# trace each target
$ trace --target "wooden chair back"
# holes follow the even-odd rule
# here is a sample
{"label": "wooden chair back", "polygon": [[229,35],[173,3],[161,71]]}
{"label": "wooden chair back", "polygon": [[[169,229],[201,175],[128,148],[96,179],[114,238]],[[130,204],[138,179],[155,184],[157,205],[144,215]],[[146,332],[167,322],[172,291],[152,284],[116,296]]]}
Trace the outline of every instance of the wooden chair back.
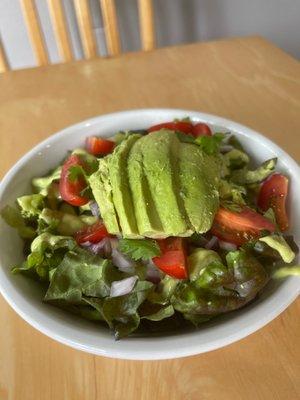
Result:
{"label": "wooden chair back", "polygon": [[[22,9],[31,44],[36,60],[37,66],[48,65],[50,61],[41,26],[35,2],[35,0],[21,0]],[[74,58],[67,25],[62,3],[62,0],[47,0],[47,2],[60,57],[62,62],[68,62],[74,60]],[[90,59],[98,56],[95,36],[92,27],[91,14],[88,0],[73,0],[81,40],[85,59]],[[104,28],[108,54],[110,56],[118,56],[121,52],[121,46],[115,4],[115,0],[99,0],[104,23]],[[142,50],[146,51],[154,49],[155,45],[155,38],[153,18],[153,9],[152,0],[137,0],[139,13],[139,22]],[[6,58],[4,49],[0,38],[0,73],[9,70],[9,65]]]}

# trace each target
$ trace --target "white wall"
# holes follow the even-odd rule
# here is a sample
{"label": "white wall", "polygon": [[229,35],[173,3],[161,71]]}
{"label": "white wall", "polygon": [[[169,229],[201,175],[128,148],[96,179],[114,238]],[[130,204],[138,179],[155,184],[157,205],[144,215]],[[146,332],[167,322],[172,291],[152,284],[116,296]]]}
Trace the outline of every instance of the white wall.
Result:
{"label": "white wall", "polygon": [[[155,20],[158,45],[162,46],[206,40],[224,37],[259,34],[269,39],[295,57],[300,58],[300,0],[153,0],[155,8]],[[30,45],[20,6],[20,0],[0,0],[0,32],[10,65],[14,68],[22,68],[36,65]],[[124,51],[132,51],[140,49],[137,7],[136,0],[116,0],[119,27],[122,39],[122,46]],[[59,57],[47,7],[47,0],[36,0],[37,5],[51,61],[59,63]],[[78,31],[73,4],[73,0],[63,0],[75,56],[78,59],[82,57],[82,48]],[[97,40],[99,54],[106,54],[105,38],[99,4],[99,0],[89,0],[92,12],[93,25]]]}

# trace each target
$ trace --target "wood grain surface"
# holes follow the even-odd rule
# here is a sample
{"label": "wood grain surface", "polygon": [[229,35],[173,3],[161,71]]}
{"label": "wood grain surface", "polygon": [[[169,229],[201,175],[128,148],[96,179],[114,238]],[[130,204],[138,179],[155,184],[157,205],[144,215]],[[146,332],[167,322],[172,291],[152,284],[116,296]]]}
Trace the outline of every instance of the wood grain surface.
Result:
{"label": "wood grain surface", "polygon": [[[300,150],[300,63],[263,39],[254,37],[167,48],[145,53],[132,53],[112,59],[100,59],[7,73],[0,75],[0,170],[1,176],[31,147],[57,130],[92,116],[118,110],[146,107],[173,107],[199,110],[212,113],[235,120],[256,129],[272,139],[299,161]],[[300,299],[296,301],[280,316],[261,330],[230,346],[206,354],[175,360],[144,362],[112,360],[83,353],[57,343],[36,331],[21,319],[1,298],[0,307],[0,400],[118,400],[122,399],[139,400],[182,400],[234,400],[296,400],[300,398]]]}

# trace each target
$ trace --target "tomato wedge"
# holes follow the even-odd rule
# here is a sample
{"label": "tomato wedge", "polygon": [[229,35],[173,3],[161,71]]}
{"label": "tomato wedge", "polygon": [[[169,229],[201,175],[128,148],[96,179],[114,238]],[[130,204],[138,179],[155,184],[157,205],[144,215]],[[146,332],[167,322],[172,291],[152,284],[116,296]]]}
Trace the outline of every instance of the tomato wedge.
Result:
{"label": "tomato wedge", "polygon": [[169,275],[178,279],[185,279],[188,277],[187,268],[186,256],[183,242],[183,238],[175,238],[171,237],[164,240],[159,240],[158,243],[160,247],[161,252],[161,256],[155,257],[153,259],[154,264],[161,270],[168,275]]}
{"label": "tomato wedge", "polygon": [[259,237],[262,231],[266,230],[271,232],[275,232],[275,225],[269,220],[260,214],[245,206],[240,212],[234,212],[224,208],[220,208],[217,213],[214,220],[211,232],[220,239],[237,245],[241,245],[250,240]]}
{"label": "tomato wedge", "polygon": [[157,131],[161,129],[167,129],[175,131],[179,131],[188,134],[192,134],[193,130],[193,124],[189,122],[181,121],[177,121],[179,122],[167,122],[155,125],[149,128],[148,131],[149,133],[155,131]]}
{"label": "tomato wedge", "polygon": [[286,201],[288,190],[288,178],[283,175],[279,173],[275,173],[262,183],[258,197],[258,205],[262,211],[266,211],[268,208],[272,208],[275,214],[276,220],[281,231],[287,230],[289,226],[288,216],[286,210]]}
{"label": "tomato wedge", "polygon": [[60,177],[59,188],[60,194],[63,200],[70,204],[74,206],[81,206],[87,203],[90,200],[86,197],[80,195],[81,192],[85,189],[87,185],[84,176],[79,176],[72,180],[70,178],[70,171],[71,167],[80,166],[84,168],[84,164],[79,155],[73,154],[66,160],[62,167],[61,178]]}
{"label": "tomato wedge", "polygon": [[201,123],[196,123],[193,127],[192,134],[194,137],[205,136],[212,136],[212,132],[210,128],[207,124],[200,122]]}
{"label": "tomato wedge", "polygon": [[113,237],[108,232],[105,226],[101,221],[97,221],[96,223],[81,230],[77,232],[74,236],[77,243],[82,243],[86,242],[97,243],[101,240],[106,237]]}
{"label": "tomato wedge", "polygon": [[94,155],[105,155],[111,153],[116,143],[110,140],[99,138],[95,136],[91,136],[86,138],[86,148],[88,152]]}

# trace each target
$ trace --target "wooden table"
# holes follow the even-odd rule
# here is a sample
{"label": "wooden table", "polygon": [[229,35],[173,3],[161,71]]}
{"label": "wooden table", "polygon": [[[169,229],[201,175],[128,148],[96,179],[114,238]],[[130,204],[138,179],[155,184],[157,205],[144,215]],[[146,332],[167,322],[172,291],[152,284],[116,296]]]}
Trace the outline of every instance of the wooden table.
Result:
{"label": "wooden table", "polygon": [[[118,110],[145,107],[173,107],[199,110],[230,118],[256,129],[271,138],[297,159],[300,153],[300,63],[263,39],[254,37],[168,48],[146,53],[127,54],[115,59],[101,59],[7,73],[0,76],[0,171],[2,175],[31,147],[57,130],[89,117]],[[182,359],[156,362],[139,362],[112,360],[83,353],[57,343],[36,331],[15,314],[1,297],[0,302],[0,400],[94,400],[150,399],[175,400],[181,399],[198,400],[253,400],[283,399],[295,400],[300,398],[300,300],[296,301],[277,319],[261,330],[240,341],[225,348],[197,356]]]}

